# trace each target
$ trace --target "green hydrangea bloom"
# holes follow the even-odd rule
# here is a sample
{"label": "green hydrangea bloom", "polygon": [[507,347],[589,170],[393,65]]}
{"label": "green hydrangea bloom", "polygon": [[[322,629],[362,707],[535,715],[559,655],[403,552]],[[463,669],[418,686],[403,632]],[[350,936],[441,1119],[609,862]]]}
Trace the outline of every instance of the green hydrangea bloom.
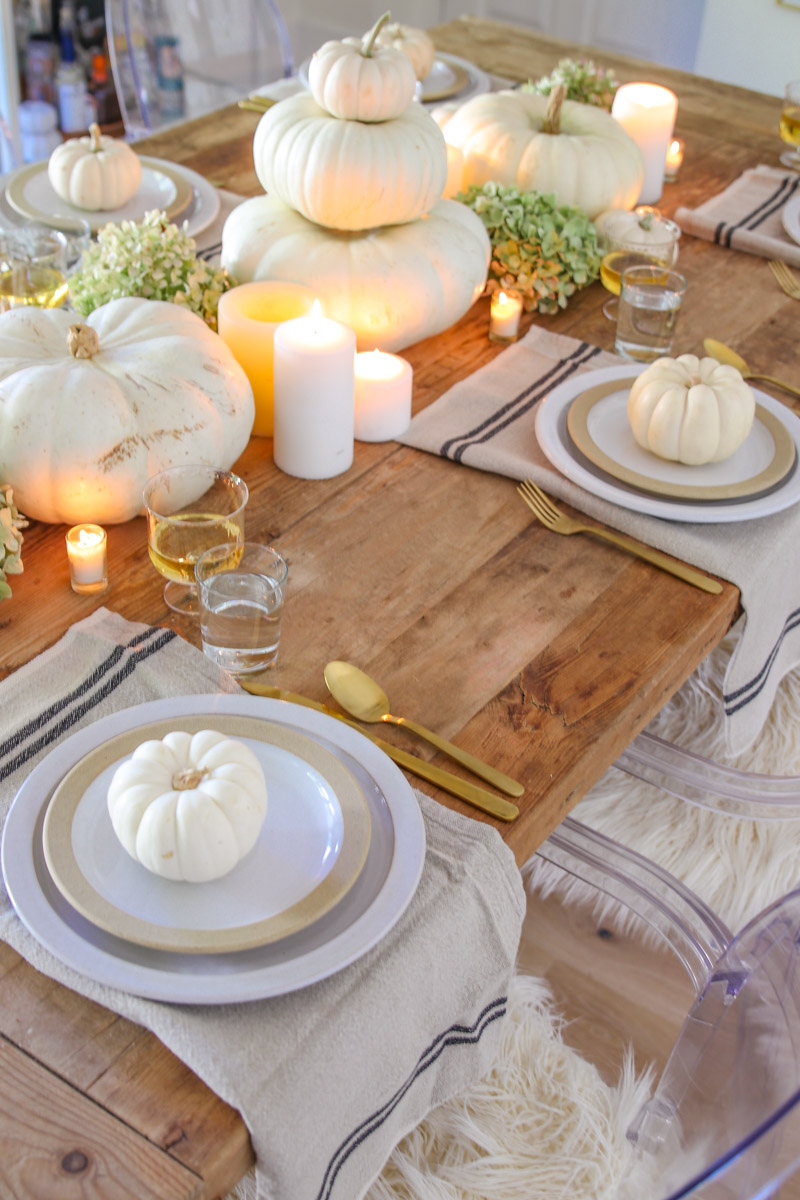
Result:
{"label": "green hydrangea bloom", "polygon": [[70,297],[75,310],[85,316],[97,308],[116,298],[133,296],[182,304],[202,317],[215,331],[218,298],[235,283],[223,269],[214,267],[196,256],[196,243],[185,231],[170,223],[163,212],[154,209],[146,214],[141,222],[124,221],[119,224],[108,224],[99,231],[97,241],[85,253],[81,270],[70,278]]}
{"label": "green hydrangea bloom", "polygon": [[548,96],[553,88],[559,84],[565,84],[567,99],[603,108],[610,111],[615,93],[619,85],[611,70],[604,71],[591,60],[579,61],[566,58],[560,60],[553,72],[549,75],[523,85],[520,90]]}
{"label": "green hydrangea bloom", "polygon": [[13,501],[13,489],[7,485],[1,485],[0,490],[0,600],[10,597],[12,592],[5,575],[21,573],[23,569],[21,550],[23,540],[22,529],[29,523],[18,511]]}
{"label": "green hydrangea bloom", "polygon": [[525,310],[553,313],[566,306],[569,298],[576,290],[589,284],[598,278],[601,259],[595,226],[581,210],[557,203],[556,196],[522,191],[515,187],[490,182],[480,187],[475,186],[455,197],[473,209],[481,219],[489,235],[492,247],[488,290],[514,289],[522,293]]}

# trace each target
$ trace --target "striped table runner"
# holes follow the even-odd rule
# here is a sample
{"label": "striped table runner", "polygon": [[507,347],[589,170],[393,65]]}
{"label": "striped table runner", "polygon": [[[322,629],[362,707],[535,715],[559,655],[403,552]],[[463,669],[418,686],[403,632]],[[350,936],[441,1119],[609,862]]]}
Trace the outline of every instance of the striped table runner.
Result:
{"label": "striped table runner", "polygon": [[[536,441],[535,421],[537,406],[557,384],[598,368],[622,364],[622,360],[592,345],[533,326],[523,339],[453,388],[416,416],[400,442],[472,467],[505,475],[515,480],[531,478],[550,494],[599,520],[673,556],[738,585],[746,618],[741,638],[729,666],[725,682],[726,736],[731,753],[738,753],[754,742],[766,720],[779,682],[784,675],[800,663],[800,504],[775,515],[748,521],[710,524],[670,521],[641,514],[600,499],[570,481],[551,465]],[[510,487],[508,503],[522,503]]]}
{"label": "striped table runner", "polygon": [[683,231],[721,245],[771,259],[776,258],[800,268],[800,246],[790,238],[783,228],[781,216],[784,204],[800,190],[800,173],[762,165],[747,170],[721,193],[693,209],[682,207],[677,210],[675,219]]}

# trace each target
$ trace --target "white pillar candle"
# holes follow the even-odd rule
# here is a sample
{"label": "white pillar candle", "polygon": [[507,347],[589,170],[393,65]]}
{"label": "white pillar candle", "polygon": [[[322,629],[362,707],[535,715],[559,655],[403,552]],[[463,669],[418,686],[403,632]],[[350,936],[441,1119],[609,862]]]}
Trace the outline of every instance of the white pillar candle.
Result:
{"label": "white pillar candle", "polygon": [[659,200],[663,191],[664,171],[667,147],[673,132],[678,103],[676,95],[664,86],[648,83],[635,82],[622,85],[616,92],[612,106],[612,114],[625,129],[640,148],[644,162],[644,177],[638,203],[652,204]]}
{"label": "white pillar candle", "polygon": [[93,524],[85,524],[70,528],[66,536],[66,541],[71,583],[73,590],[80,594],[89,594],[106,589],[107,584],[107,534],[101,526]]}
{"label": "white pillar candle", "polygon": [[492,341],[512,341],[516,339],[522,310],[522,297],[517,293],[512,291],[506,292],[501,290],[492,294],[490,315],[489,336]]}
{"label": "white pillar candle", "polygon": [[403,358],[377,350],[357,354],[355,360],[355,423],[354,430],[356,441],[379,442],[392,440],[404,432],[410,425],[413,371],[409,363]]}
{"label": "white pillar candle", "polygon": [[276,327],[274,337],[274,461],[287,474],[306,479],[322,479],[336,476],[349,468],[353,460],[355,379],[354,372],[356,336],[352,329],[323,315],[319,302],[315,299],[311,314],[286,321]]}

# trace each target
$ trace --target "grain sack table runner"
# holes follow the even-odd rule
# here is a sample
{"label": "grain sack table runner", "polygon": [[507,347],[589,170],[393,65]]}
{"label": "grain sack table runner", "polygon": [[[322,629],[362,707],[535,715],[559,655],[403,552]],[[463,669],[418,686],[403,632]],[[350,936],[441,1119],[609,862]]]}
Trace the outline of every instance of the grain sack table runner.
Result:
{"label": "grain sack table runner", "polygon": [[800,190],[800,175],[792,171],[763,165],[747,170],[722,192],[693,209],[679,207],[674,218],[683,231],[721,245],[771,259],[781,259],[793,266],[800,267],[800,246],[785,232],[781,218],[783,207]]}
{"label": "grain sack table runner", "polygon": [[[450,811],[418,792],[428,840],[422,879],[411,904],[392,931],[361,959],[322,982],[284,996],[250,1003],[210,1006],[157,1003],[102,986],[61,965],[20,923],[3,888],[0,898],[0,935],[40,971],[149,1029],[245,1118],[256,1150],[259,1200],[357,1200],[382,1167],[395,1144],[434,1107],[488,1071],[497,1045],[524,912],[524,891],[512,854],[493,828]],[[55,646],[0,683],[4,728],[0,757],[0,813],[3,821],[23,779],[61,738],[111,712],[162,697],[239,690],[233,681],[172,631],[133,624],[103,609],[73,627]]]}
{"label": "grain sack table runner", "polygon": [[537,443],[534,426],[537,407],[554,387],[580,373],[623,364],[623,359],[583,342],[533,327],[521,341],[506,349],[496,359],[456,385],[416,417],[401,441],[408,445],[517,480],[532,478],[544,491],[616,529],[737,585],[745,615],[742,637],[732,657],[725,680],[726,739],[731,753],[738,753],[754,741],[766,720],[778,683],[800,660],[800,505],[764,518],[739,522],[706,524],[670,521],[637,513],[596,497],[570,481],[551,465]]}

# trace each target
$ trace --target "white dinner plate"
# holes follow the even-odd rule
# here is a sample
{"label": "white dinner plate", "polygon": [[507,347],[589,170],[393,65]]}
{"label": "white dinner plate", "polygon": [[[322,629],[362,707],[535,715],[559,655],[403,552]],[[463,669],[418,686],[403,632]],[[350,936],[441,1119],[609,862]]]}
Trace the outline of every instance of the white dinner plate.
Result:
{"label": "white dinner plate", "polygon": [[797,465],[797,454],[800,449],[800,420],[783,404],[757,389],[753,389],[757,403],[777,418],[790,434],[796,449],[795,466],[773,490],[759,496],[734,500],[703,501],[657,496],[616,479],[583,455],[570,436],[568,426],[569,408],[576,397],[591,387],[616,380],[630,379],[646,368],[627,365],[600,369],[575,376],[553,389],[538,406],[535,423],[536,440],[551,464],[568,478],[594,495],[634,511],[676,521],[704,523],[721,523],[753,519],[781,511],[800,501],[800,472]]}
{"label": "white dinner plate", "polygon": [[43,833],[45,859],[54,882],[69,903],[100,928],[135,943],[178,952],[228,953],[284,938],[320,918],[344,897],[362,869],[369,846],[369,811],[361,789],[342,763],[321,745],[300,732],[258,718],[214,716],[213,729],[249,746],[263,768],[268,794],[267,814],[255,845],[225,876],[201,884],[170,880],[150,872],[127,853],[114,832],[106,800],[113,773],[144,740],[159,740],[177,728],[193,734],[204,728],[204,717],[173,717],[131,730],[99,745],[70,770],[55,791],[45,814]]}
{"label": "white dinner plate", "polygon": [[[464,101],[476,95],[488,92],[491,86],[490,77],[471,62],[454,55],[437,53],[431,71],[421,83],[421,101],[426,104],[438,104],[446,99]],[[309,56],[298,68],[298,77],[305,87],[308,87],[308,68],[311,60]]]}
{"label": "white dinner plate", "polygon": [[784,206],[781,214],[784,230],[793,241],[800,245],[800,191],[797,191],[787,202]]}
{"label": "white dinner plate", "polygon": [[136,221],[153,209],[164,211],[170,220],[177,220],[192,202],[192,187],[185,175],[172,164],[156,159],[141,156],[142,178],[138,190],[126,204],[112,210],[89,211],[69,204],[58,196],[49,179],[47,160],[31,164],[15,171],[9,176],[5,190],[7,201],[23,217],[45,221],[56,213],[85,219],[94,233],[110,222],[116,223],[126,219]]}
{"label": "white dinner plate", "polygon": [[[425,826],[411,786],[389,758],[356,730],[324,714],[285,702],[248,696],[219,695],[172,698],[140,705],[111,715],[72,735],[45,757],[21,786],[4,825],[2,863],[5,883],[15,909],[28,929],[53,955],[84,976],[124,991],[165,1002],[207,1004],[248,1001],[287,993],[332,975],[360,957],[387,934],[410,903],[420,878],[425,854]],[[134,944],[97,927],[69,905],[49,876],[42,844],[42,825],[50,798],[67,773],[90,752],[110,739],[153,721],[196,715],[212,720],[219,715],[258,718],[305,733],[337,757],[354,776],[368,804],[371,829],[369,848],[363,869],[343,899],[319,920],[278,942],[222,955],[175,953]]]}

